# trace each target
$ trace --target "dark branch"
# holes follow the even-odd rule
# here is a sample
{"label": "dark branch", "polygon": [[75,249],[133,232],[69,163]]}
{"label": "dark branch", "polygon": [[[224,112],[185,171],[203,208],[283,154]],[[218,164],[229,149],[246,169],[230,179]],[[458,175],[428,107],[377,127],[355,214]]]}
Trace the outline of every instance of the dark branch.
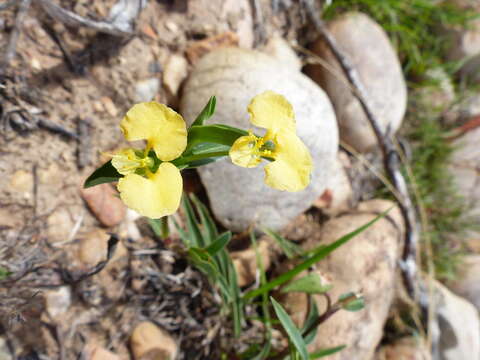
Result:
{"label": "dark branch", "polygon": [[389,130],[383,131],[380,126],[380,122],[372,110],[367,93],[356,70],[349,60],[343,53],[333,37],[320,17],[313,0],[302,0],[306,6],[307,12],[317,32],[321,35],[339,63],[348,80],[351,84],[354,90],[353,94],[357,99],[365,113],[374,132],[383,155],[384,166],[391,181],[398,194],[397,200],[405,223],[406,228],[404,242],[404,248],[400,265],[404,282],[409,295],[414,299],[418,299],[418,278],[416,262],[417,245],[419,237],[419,229],[415,209],[410,197],[405,179],[400,170],[400,158],[395,145],[392,135]]}
{"label": "dark branch", "polygon": [[13,29],[10,35],[9,43],[8,43],[2,63],[0,66],[0,74],[5,73],[16,53],[17,44],[21,31],[21,27],[27,12],[31,4],[31,0],[22,0],[19,5],[17,12]]}

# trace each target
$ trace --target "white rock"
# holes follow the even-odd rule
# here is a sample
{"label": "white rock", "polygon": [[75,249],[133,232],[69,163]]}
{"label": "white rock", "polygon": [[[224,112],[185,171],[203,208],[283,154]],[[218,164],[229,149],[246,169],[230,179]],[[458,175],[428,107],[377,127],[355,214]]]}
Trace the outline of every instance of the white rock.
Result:
{"label": "white rock", "polygon": [[148,78],[150,79],[143,80],[136,83],[135,90],[135,102],[147,102],[152,100],[159,91],[160,84],[160,80],[157,78]]}
{"label": "white rock", "polygon": [[472,360],[480,359],[480,320],[477,309],[470,303],[464,299],[455,295],[437,281],[434,286],[435,292],[435,304],[439,322],[440,334],[439,344],[440,348],[440,358],[443,360]]}
{"label": "white rock", "polygon": [[[380,122],[383,129],[389,129],[393,134],[400,126],[406,109],[407,97],[407,90],[400,63],[387,35],[383,29],[366,15],[359,13],[349,13],[328,24],[328,28],[340,47],[355,67],[365,88],[374,112]],[[307,68],[307,72],[328,94],[335,108],[340,131],[340,138],[358,151],[363,152],[367,151],[376,145],[377,141],[372,129],[358,101],[353,95],[337,61],[322,40],[317,40],[312,50],[336,69],[334,74],[319,65],[312,65]]]}
{"label": "white rock", "polygon": [[[475,18],[468,23],[466,28],[456,27],[444,28],[441,35],[445,37],[445,33],[450,37],[446,43],[450,45],[450,47],[446,52],[448,61],[462,61],[467,60],[461,69],[461,74],[467,77],[468,80],[472,80],[476,82],[480,81],[480,18]],[[447,0],[446,2],[477,13],[477,15],[480,11],[480,2],[476,0]]]}
{"label": "white rock", "polygon": [[287,41],[279,35],[275,34],[276,35],[272,36],[261,50],[265,53],[273,57],[288,66],[293,70],[301,71],[302,63],[295,52]]}
{"label": "white rock", "polygon": [[[369,228],[355,237],[332,253],[316,265],[317,269],[331,279],[332,290],[328,292],[334,302],[340,295],[351,291],[362,293],[365,299],[365,308],[357,312],[339,311],[320,326],[315,340],[311,347],[311,351],[322,349],[343,344],[348,345],[345,349],[329,358],[331,360],[369,360],[373,357],[375,350],[383,335],[383,329],[395,292],[397,263],[400,252],[402,222],[399,210],[395,208],[390,211],[389,216],[391,220],[381,219]],[[321,235],[321,244],[327,245],[370,221],[378,214],[390,208],[393,204],[385,200],[372,200],[360,204],[357,213],[341,216],[333,219],[324,224]],[[320,296],[316,298],[320,313],[326,309],[326,303],[324,298]],[[310,243],[308,249],[314,248],[320,244]]]}
{"label": "white rock", "polygon": [[163,77],[163,82],[166,88],[172,95],[176,95],[179,88],[181,84],[186,77],[188,73],[188,62],[182,55],[172,54],[169,58],[165,66]]}
{"label": "white rock", "polygon": [[334,216],[351,208],[353,201],[353,192],[352,185],[345,169],[343,166],[341,158],[348,156],[340,152],[337,160],[334,165],[334,170],[331,177],[327,180],[327,186],[325,190],[318,199],[314,203],[315,207],[322,209],[322,212],[330,216]]}
{"label": "white rock", "polygon": [[425,72],[424,76],[427,81],[427,85],[419,87],[413,90],[412,99],[417,103],[419,108],[426,108],[435,110],[437,113],[441,114],[443,119],[450,119],[456,115],[451,110],[456,99],[455,89],[451,78],[444,69],[439,67],[429,69]]}
{"label": "white rock", "polygon": [[[449,167],[460,194],[465,200],[469,210],[464,216],[469,218],[469,220],[478,224],[480,221],[480,174],[477,169],[480,169],[480,126],[475,129],[471,130],[456,140],[453,144],[455,150],[452,155]],[[480,243],[480,231],[469,231],[465,240]]]}
{"label": "white rock", "polygon": [[[181,111],[188,123],[192,122],[212,95],[217,96],[217,111],[209,123],[222,123],[245,129],[249,129],[253,127],[248,120],[247,106],[254,96],[267,90],[273,90],[285,96],[294,108],[297,124],[297,133],[310,150],[314,163],[314,169],[311,183],[305,190],[295,193],[282,192],[268,187],[263,182],[264,174],[262,166],[248,169],[235,166],[227,159],[199,168],[200,177],[206,188],[214,214],[227,228],[237,231],[242,231],[255,222],[274,229],[280,229],[296,216],[308,208],[325,189],[327,180],[331,176],[338,146],[338,132],[332,107],[326,95],[308,78],[266,55],[258,52],[233,48],[223,48],[208,54],[199,61],[185,85],[181,102]],[[256,128],[256,132],[261,134],[265,130]]]}
{"label": "white rock", "polygon": [[459,269],[459,272],[455,280],[448,284],[448,287],[456,294],[468,300],[480,311],[480,255],[474,254],[476,255],[468,255],[462,258],[462,263]]}
{"label": "white rock", "polygon": [[56,319],[67,311],[71,304],[71,291],[70,287],[66,286],[62,286],[57,289],[53,290],[49,290],[45,292],[46,308],[49,315],[54,319]]}

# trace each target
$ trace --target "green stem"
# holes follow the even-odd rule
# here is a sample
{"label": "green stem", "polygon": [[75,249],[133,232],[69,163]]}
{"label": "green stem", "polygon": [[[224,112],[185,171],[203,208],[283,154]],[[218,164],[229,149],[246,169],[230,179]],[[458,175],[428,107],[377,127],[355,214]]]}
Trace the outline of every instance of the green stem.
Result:
{"label": "green stem", "polygon": [[163,216],[165,217],[160,218],[161,226],[161,237],[164,241],[169,235],[168,216]]}
{"label": "green stem", "polygon": [[182,157],[171,162],[178,167],[179,166],[190,163],[191,162],[214,157],[219,157],[228,156],[229,152],[227,151],[220,151],[218,152],[213,152]]}

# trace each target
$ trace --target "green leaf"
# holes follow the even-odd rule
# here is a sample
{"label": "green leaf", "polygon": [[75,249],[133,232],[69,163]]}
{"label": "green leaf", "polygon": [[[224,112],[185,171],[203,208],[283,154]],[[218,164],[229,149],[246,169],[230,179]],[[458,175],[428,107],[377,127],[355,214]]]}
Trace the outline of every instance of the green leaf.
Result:
{"label": "green leaf", "polygon": [[191,126],[196,126],[203,125],[204,122],[210,118],[214,114],[216,106],[216,97],[212,96],[201,112],[194,121]]}
{"label": "green leaf", "polygon": [[123,177],[113,166],[109,160],[99,168],[94,171],[86,180],[84,184],[84,188],[88,188],[96,185],[118,181],[119,178]]}
{"label": "green leaf", "polygon": [[241,294],[240,289],[238,285],[238,278],[236,270],[230,257],[226,251],[219,254],[225,254],[225,260],[227,264],[227,270],[228,281],[230,286],[231,292],[234,298],[232,305],[233,318],[234,328],[234,336],[239,337],[241,333],[241,329],[242,323],[244,319],[243,304],[243,299],[241,298]]}
{"label": "green leaf", "polygon": [[311,360],[320,358],[328,356],[336,353],[342,350],[347,346],[345,345],[340,345],[342,346],[332,347],[334,348],[323,349],[310,354],[309,357]]}
{"label": "green leaf", "polygon": [[311,257],[299,264],[289,271],[275,278],[266,284],[245,294],[243,298],[247,300],[251,299],[273,289],[278,286],[283,284],[289,281],[303,271],[307,270],[308,268],[324,258],[339,247],[347,242],[360,233],[364,231],[371,226],[377,221],[382,218],[388,213],[390,209],[385,212],[380,214],[372,220],[364,225],[345,235],[336,241],[328,245],[320,247],[313,252]]}
{"label": "green leaf", "polygon": [[13,273],[11,272],[6,269],[2,267],[0,267],[0,280],[9,276]]}
{"label": "green leaf", "polygon": [[187,248],[191,246],[192,245],[191,242],[190,238],[187,232],[181,228],[177,221],[176,222],[175,217],[172,217],[172,220],[176,229],[179,233],[180,237],[185,244]]}
{"label": "green leaf", "polygon": [[182,203],[185,210],[187,225],[188,232],[190,239],[190,244],[195,247],[204,247],[205,245],[203,237],[198,225],[198,221],[189,199],[185,193],[182,197]]}
{"label": "green leaf", "polygon": [[333,287],[329,284],[323,284],[319,275],[317,274],[313,273],[303,277],[299,279],[294,280],[283,288],[281,291],[282,293],[289,292],[303,292],[309,294],[320,294],[324,293],[328,291]]}
{"label": "green leaf", "polygon": [[308,354],[307,347],[302,336],[301,336],[300,332],[296,327],[290,317],[280,304],[273,299],[273,297],[269,297],[272,303],[276,314],[287,334],[291,342],[295,347],[299,353],[302,360],[308,360],[309,358]]}
{"label": "green leaf", "polygon": [[188,132],[188,143],[183,155],[184,156],[191,154],[191,150],[199,144],[204,143],[218,144],[223,145],[230,146],[241,136],[248,135],[248,132],[244,130],[225,125],[217,124],[212,125],[192,126]]}
{"label": "green leaf", "polygon": [[251,358],[253,360],[262,360],[267,359],[268,355],[270,354],[271,348],[271,343],[270,339],[267,339],[262,349],[255,357]]}
{"label": "green leaf", "polygon": [[353,312],[355,312],[363,309],[365,306],[364,298],[352,292],[348,292],[348,293],[343,294],[339,297],[338,302],[342,304],[342,309]]}
{"label": "green leaf", "polygon": [[168,216],[164,216],[164,217],[158,219],[154,219],[148,218],[148,222],[153,231],[155,235],[161,239],[166,239],[169,235]]}
{"label": "green leaf", "polygon": [[162,225],[160,219],[155,219],[147,218],[149,224],[152,230],[157,237],[161,238],[162,234]]}
{"label": "green leaf", "polygon": [[200,167],[216,161],[220,159],[222,157],[214,157],[210,158],[206,158],[198,160],[195,160],[190,162],[183,167],[183,169],[192,169]]}
{"label": "green leaf", "polygon": [[231,146],[221,144],[211,143],[200,143],[191,149],[190,152],[193,155],[201,155],[210,153],[227,152],[229,151],[230,147]]}
{"label": "green leaf", "polygon": [[319,316],[319,313],[317,304],[315,300],[312,296],[309,296],[309,300],[310,304],[307,318],[301,330],[302,336],[304,336],[304,340],[307,345],[311,343],[315,338],[318,330],[316,326],[314,330],[313,330],[306,334],[305,333],[317,320]]}
{"label": "green leaf", "polygon": [[192,200],[200,217],[201,222],[204,228],[204,235],[205,245],[209,246],[211,244],[217,239],[218,233],[214,222],[208,210],[205,205],[201,202],[199,200],[193,193],[191,196]]}
{"label": "green leaf", "polygon": [[267,228],[262,229],[264,232],[275,240],[289,259],[293,258],[296,256],[303,255],[303,251],[298,245],[287,239],[286,239],[277,233]]}
{"label": "green leaf", "polygon": [[[269,299],[269,295],[267,291],[266,293],[262,294],[262,299],[261,303],[262,311],[264,315],[265,331],[265,343],[264,347],[260,353],[254,358],[258,360],[265,359],[269,355],[271,347],[272,331],[272,324],[270,312]],[[258,249],[258,245],[254,231],[251,231],[250,234],[251,241],[255,251],[257,267],[260,272],[260,285],[267,283],[267,279],[264,266],[261,255]]]}
{"label": "green leaf", "polygon": [[201,271],[207,275],[213,282],[219,276],[219,271],[215,264],[212,260],[209,254],[204,250],[196,247],[188,248],[188,257],[191,262]]}
{"label": "green leaf", "polygon": [[219,252],[225,248],[225,247],[231,239],[232,235],[230,231],[229,231],[222,234],[212,243],[206,248],[206,251],[212,256],[214,256]]}

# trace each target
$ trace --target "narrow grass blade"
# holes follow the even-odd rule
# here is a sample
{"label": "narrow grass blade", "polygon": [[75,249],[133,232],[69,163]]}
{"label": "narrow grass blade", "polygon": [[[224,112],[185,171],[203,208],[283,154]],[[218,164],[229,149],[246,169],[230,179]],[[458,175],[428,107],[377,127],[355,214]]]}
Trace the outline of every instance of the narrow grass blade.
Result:
{"label": "narrow grass blade", "polygon": [[200,230],[198,226],[198,222],[195,214],[191,204],[186,194],[183,194],[182,200],[183,206],[185,210],[187,223],[187,228],[192,246],[202,248],[204,247],[204,243],[202,235]]}
{"label": "narrow grass blade", "polygon": [[185,230],[183,230],[173,216],[172,215],[172,220],[176,229],[179,233],[180,237],[186,246],[188,247],[192,246],[190,239],[190,238]]}
{"label": "narrow grass blade", "polygon": [[317,320],[319,316],[318,306],[317,305],[315,300],[313,296],[309,296],[309,301],[310,303],[308,315],[303,326],[301,330],[302,336],[304,336],[304,340],[307,345],[311,343],[315,338],[317,333],[317,327],[305,336],[305,333]]}
{"label": "narrow grass blade", "polygon": [[316,359],[328,356],[336,353],[342,350],[347,346],[345,345],[340,345],[342,346],[332,347],[334,348],[323,349],[310,354],[309,357],[310,360]]}
{"label": "narrow grass blade", "polygon": [[240,336],[241,332],[241,326],[244,318],[243,313],[243,301],[241,297],[241,293],[238,284],[238,280],[236,271],[230,256],[226,255],[226,259],[228,272],[228,280],[231,291],[233,297],[232,306],[233,317],[234,329],[234,336],[236,337]]}
{"label": "narrow grass blade", "polygon": [[272,303],[276,314],[287,334],[291,342],[295,347],[300,355],[302,360],[308,360],[309,358],[307,347],[304,340],[299,331],[294,324],[290,317],[280,304],[273,299],[273,297],[269,297]]}
{"label": "narrow grass blade", "polygon": [[285,286],[281,291],[282,293],[289,292],[303,292],[309,294],[320,294],[324,293],[328,291],[332,288],[332,284],[323,284],[319,275],[314,273],[312,273],[301,278],[294,280],[290,283]]}
{"label": "narrow grass blade", "polygon": [[289,281],[303,271],[307,270],[311,266],[324,258],[339,247],[347,242],[360,233],[364,231],[380,219],[386,215],[388,211],[380,214],[372,220],[364,225],[342,237],[329,245],[323,246],[317,251],[312,254],[312,256],[295,267],[291,270],[279,276],[262,286],[245,294],[243,298],[247,300],[251,299],[273,289],[278,286],[283,284]]}
{"label": "narrow grass blade", "polygon": [[265,233],[275,240],[287,257],[290,259],[300,255],[303,255],[303,251],[298,245],[287,239],[286,239],[277,233],[267,228],[263,228],[265,229],[262,229]]}
{"label": "narrow grass blade", "polygon": [[196,196],[192,194],[191,198],[196,207],[197,211],[200,216],[200,220],[204,227],[204,235],[205,245],[208,246],[217,238],[218,234],[215,224],[210,214],[205,205],[201,202],[199,200]]}
{"label": "narrow grass blade", "polygon": [[[269,301],[269,295],[267,291],[266,293],[262,294],[262,301],[261,303],[264,320],[263,321],[265,325],[265,344],[262,351],[254,358],[258,360],[263,360],[269,355],[271,347],[272,329],[271,318],[270,314]],[[267,283],[267,281],[264,264],[263,265],[262,257],[258,249],[257,243],[254,231],[250,231],[250,236],[253,247],[254,246],[256,258],[257,267],[260,273],[260,285],[263,285]]]}
{"label": "narrow grass blade", "polygon": [[231,239],[232,235],[229,231],[222,234],[213,242],[206,248],[206,251],[212,256],[214,256],[219,252],[225,248],[225,247]]}
{"label": "narrow grass blade", "polygon": [[216,106],[216,97],[212,96],[207,103],[195,120],[192,124],[191,126],[203,125],[204,122],[210,118],[214,114]]}

